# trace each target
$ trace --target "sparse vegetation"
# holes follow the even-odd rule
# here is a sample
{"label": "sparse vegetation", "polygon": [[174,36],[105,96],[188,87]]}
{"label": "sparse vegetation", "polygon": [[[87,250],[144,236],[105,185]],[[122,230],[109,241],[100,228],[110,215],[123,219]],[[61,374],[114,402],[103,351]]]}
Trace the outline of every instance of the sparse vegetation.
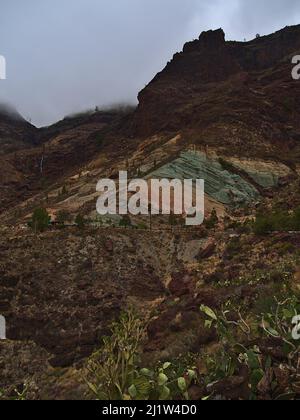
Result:
{"label": "sparse vegetation", "polygon": [[124,227],[127,228],[132,227],[132,224],[131,219],[129,215],[124,215],[120,221],[119,224],[120,227]]}
{"label": "sparse vegetation", "polygon": [[277,231],[281,232],[294,231],[300,231],[300,209],[298,208],[291,212],[286,211],[282,210],[278,210],[271,212],[259,213],[256,218],[253,224],[253,230],[256,235],[265,235],[269,233]]}
{"label": "sparse vegetation", "polygon": [[24,383],[26,384],[22,385],[19,387],[20,389],[15,388],[11,394],[9,395],[8,396],[4,390],[0,388],[0,401],[9,401],[7,400],[14,401],[24,401],[28,399],[27,396],[28,396],[29,388],[29,383]]}
{"label": "sparse vegetation", "polygon": [[[300,310],[300,302],[298,297],[291,294],[285,297],[281,296],[280,300],[276,297],[270,297],[268,306],[264,306],[263,311],[258,311],[256,315],[252,314],[247,316],[240,307],[236,307],[230,302],[218,312],[214,311],[208,307],[202,305],[201,310],[206,316],[206,327],[216,329],[221,347],[215,355],[206,355],[204,359],[208,373],[205,379],[207,385],[211,392],[211,399],[217,393],[221,385],[229,398],[230,392],[233,396],[237,391],[242,399],[293,399],[300,394],[299,386],[300,382],[299,360],[300,352],[300,341],[295,341],[292,336],[293,326],[293,319]],[[276,350],[281,352],[280,360],[275,356]],[[267,299],[263,299],[266,305]]]}
{"label": "sparse vegetation", "polygon": [[137,229],[143,230],[147,230],[148,228],[147,224],[143,223],[139,223],[137,226]]}
{"label": "sparse vegetation", "polygon": [[118,323],[114,323],[111,337],[106,337],[103,341],[103,347],[92,356],[89,360],[87,370],[87,383],[90,390],[96,399],[103,400],[156,400],[189,399],[188,389],[191,384],[197,377],[195,369],[183,368],[169,362],[161,363],[154,367],[149,369],[140,367],[140,356],[141,346],[145,336],[145,326],[134,311],[130,310],[122,315]]}
{"label": "sparse vegetation", "polygon": [[219,221],[216,210],[214,209],[213,209],[211,214],[209,218],[207,219],[205,219],[204,224],[205,228],[211,230],[209,229],[214,229],[217,225]]}
{"label": "sparse vegetation", "polygon": [[66,223],[71,221],[72,220],[72,216],[71,215],[68,211],[64,210],[60,210],[57,214],[56,217],[56,221],[60,227],[64,227]]}
{"label": "sparse vegetation", "polygon": [[32,219],[29,223],[29,226],[33,229],[35,233],[45,231],[49,226],[51,219],[46,209],[42,208],[39,208],[35,210],[33,214]]}

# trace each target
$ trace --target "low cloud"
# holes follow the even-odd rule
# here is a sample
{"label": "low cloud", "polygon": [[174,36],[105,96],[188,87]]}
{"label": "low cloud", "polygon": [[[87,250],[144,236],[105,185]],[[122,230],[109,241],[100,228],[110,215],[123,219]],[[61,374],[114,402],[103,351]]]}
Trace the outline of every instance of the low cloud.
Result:
{"label": "low cloud", "polygon": [[1,6],[0,24],[1,54],[7,58],[7,80],[0,82],[0,101],[6,101],[16,106],[23,115],[38,125],[47,125],[71,113],[89,108],[106,106],[111,103],[122,102],[136,103],[137,94],[181,47],[187,41],[197,37],[204,30],[221,27],[225,30],[227,39],[252,39],[257,33],[267,34],[287,25],[300,23],[300,4],[298,0],[271,0],[263,1],[229,0],[225,2],[220,0],[190,0],[186,2],[179,0],[118,0],[113,2],[106,0],[29,0],[12,0]]}

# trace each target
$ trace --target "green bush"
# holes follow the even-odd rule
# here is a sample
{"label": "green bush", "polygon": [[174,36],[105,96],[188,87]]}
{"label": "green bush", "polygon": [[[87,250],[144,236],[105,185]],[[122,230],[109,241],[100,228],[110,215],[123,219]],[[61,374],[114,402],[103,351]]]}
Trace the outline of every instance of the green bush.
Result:
{"label": "green bush", "polygon": [[292,224],[293,230],[298,231],[300,231],[300,208],[297,208],[294,212],[292,218]]}
{"label": "green bush", "polygon": [[33,229],[35,233],[45,231],[49,226],[51,219],[46,209],[42,208],[39,208],[35,210],[33,214],[32,219],[29,223],[29,226]]}
{"label": "green bush", "polygon": [[[215,311],[203,304],[200,309],[206,318],[205,326],[216,330],[221,346],[215,354],[208,354],[204,356],[207,371],[205,379],[206,384],[212,384],[212,398],[214,394],[214,385],[227,378],[237,377],[241,371],[247,371],[245,378],[245,384],[248,395],[246,399],[270,399],[274,400],[289,399],[297,399],[299,379],[298,369],[300,353],[299,348],[300,341],[293,340],[294,318],[300,311],[300,301],[295,295],[284,296],[282,293],[280,299],[271,296],[267,299],[263,299],[257,308],[256,316],[246,317],[239,306],[235,307],[232,303],[224,305],[221,310]],[[272,349],[281,346],[282,354],[279,359],[260,343],[273,341]],[[275,373],[285,372],[287,382]]]}
{"label": "green bush", "polygon": [[278,231],[284,232],[291,231],[300,231],[300,208],[299,208],[290,213],[286,211],[282,211],[278,210],[274,212],[270,212],[265,214],[258,214],[253,224],[253,230],[255,234],[260,235],[264,235],[271,232]]}
{"label": "green bush", "polygon": [[5,390],[4,390],[0,388],[0,401],[9,401],[7,400],[16,401],[24,401],[28,399],[28,394],[30,386],[30,384],[26,382],[26,383],[21,385],[20,387],[21,389],[14,388],[13,392],[10,392],[9,395],[6,395]]}
{"label": "green bush", "polygon": [[271,221],[266,217],[261,215],[260,215],[258,216],[257,216],[255,221],[253,225],[253,230],[256,235],[260,235],[259,236],[268,234],[273,228]]}
{"label": "green bush", "polygon": [[189,399],[188,389],[197,376],[195,370],[180,366],[180,367],[168,362],[158,365],[153,368],[142,368],[139,363],[140,359],[141,346],[145,336],[145,326],[132,310],[131,310],[122,315],[119,322],[113,324],[112,331],[112,335],[103,339],[103,347],[90,358],[88,363],[86,381],[90,390],[96,399],[101,400],[160,400]]}
{"label": "green bush", "polygon": [[131,227],[132,227],[132,223],[129,215],[124,215],[120,221],[119,224],[120,227],[126,227],[124,228]]}
{"label": "green bush", "polygon": [[204,222],[204,226],[208,229],[214,229],[217,225],[219,221],[216,210],[214,209],[213,209],[209,219],[206,219]]}

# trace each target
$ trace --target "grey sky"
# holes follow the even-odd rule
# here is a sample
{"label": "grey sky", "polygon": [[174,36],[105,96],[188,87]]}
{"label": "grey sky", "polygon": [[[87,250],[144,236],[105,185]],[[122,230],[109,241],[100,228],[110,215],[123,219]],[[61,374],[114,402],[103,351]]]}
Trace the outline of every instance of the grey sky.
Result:
{"label": "grey sky", "polygon": [[162,69],[175,52],[180,51],[184,43],[197,37],[204,30],[222,27],[226,33],[226,38],[240,40],[254,38],[256,33],[267,34],[286,26],[300,23],[300,0],[130,0],[0,0],[0,55],[5,55],[7,63],[7,81],[0,81],[0,101],[7,101],[15,106],[27,118],[32,118],[33,124],[44,125],[51,123],[73,112],[88,108],[120,102],[136,102],[137,93]]}

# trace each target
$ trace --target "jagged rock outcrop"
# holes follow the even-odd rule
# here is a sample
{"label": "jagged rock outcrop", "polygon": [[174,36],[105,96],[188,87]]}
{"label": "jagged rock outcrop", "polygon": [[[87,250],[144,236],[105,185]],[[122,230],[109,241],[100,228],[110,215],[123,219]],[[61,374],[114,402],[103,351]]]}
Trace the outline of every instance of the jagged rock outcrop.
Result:
{"label": "jagged rock outcrop", "polygon": [[300,105],[300,84],[291,79],[291,56],[300,52],[300,25],[286,28],[272,35],[258,38],[249,42],[225,42],[223,30],[211,31],[202,33],[199,39],[185,44],[182,52],[176,54],[163,71],[159,73],[139,95],[139,105],[132,122],[132,129],[135,134],[144,137],[159,133],[179,132],[184,133],[185,137],[201,144],[212,144],[236,149],[245,154],[251,154],[251,147],[255,148],[255,153],[265,154],[284,145],[287,150],[298,146],[295,140],[299,137],[300,129],[297,113]]}

